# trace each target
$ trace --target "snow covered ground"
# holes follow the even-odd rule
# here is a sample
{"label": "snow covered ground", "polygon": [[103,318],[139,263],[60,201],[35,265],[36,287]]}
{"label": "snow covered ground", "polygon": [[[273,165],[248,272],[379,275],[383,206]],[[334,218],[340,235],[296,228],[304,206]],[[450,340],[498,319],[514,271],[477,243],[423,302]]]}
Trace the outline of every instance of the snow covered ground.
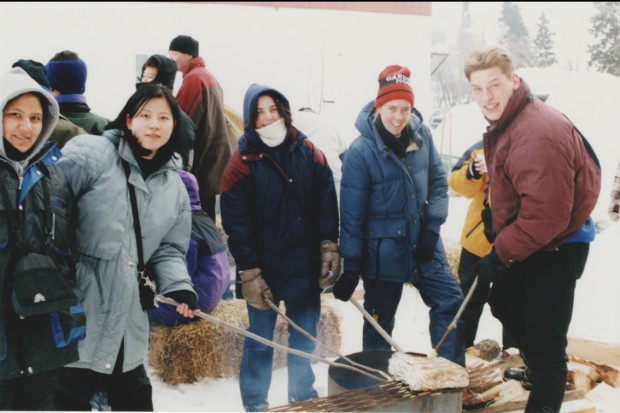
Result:
{"label": "snow covered ground", "polygon": [[[620,343],[620,299],[620,255],[617,250],[620,243],[620,223],[615,223],[600,233],[593,244],[585,273],[577,286],[573,321],[569,332],[570,336],[608,343]],[[205,379],[196,383],[171,386],[161,382],[152,369],[148,369],[154,389],[154,405],[156,411],[222,411],[230,412],[243,411],[237,379]],[[405,350],[428,354],[431,348],[428,332],[428,310],[414,287],[406,287],[397,315],[394,338]],[[344,355],[361,351],[362,316],[351,303],[344,303],[334,299],[332,304],[342,317],[341,325],[342,345],[340,350]],[[286,368],[274,371],[269,398],[270,406],[274,407],[288,404],[287,397]],[[459,232],[466,203],[463,198],[451,198],[450,217],[443,230],[442,236],[452,238]],[[484,312],[480,323],[477,341],[487,338],[501,342],[501,325],[491,315],[487,308]],[[328,395],[328,365],[318,362],[314,367],[316,378],[316,388],[322,398]],[[613,412],[618,410],[604,410],[605,406],[600,406],[598,412]]]}
{"label": "snow covered ground", "polygon": [[[571,118],[592,144],[603,165],[602,191],[592,218],[604,229],[592,244],[585,272],[577,285],[573,319],[569,332],[569,336],[607,343],[620,344],[620,241],[620,223],[610,223],[606,213],[616,165],[620,160],[620,135],[616,126],[617,115],[620,111],[620,95],[618,78],[598,73],[585,73],[530,69],[520,73],[536,93],[550,93],[548,103],[558,108]],[[171,386],[161,382],[150,367],[149,373],[154,389],[154,405],[156,411],[243,411],[237,379],[205,379],[197,383]],[[396,319],[394,338],[405,350],[428,354],[431,348],[428,330],[428,310],[414,287],[406,287],[404,291]],[[481,137],[484,122],[476,105],[471,104],[454,108],[445,127],[443,147],[440,143],[441,126],[434,131],[437,146],[445,153],[450,146],[454,155],[459,156],[470,145]],[[331,304],[341,313],[342,354],[350,354],[361,351],[362,316],[351,303],[344,303],[334,299]],[[458,241],[466,212],[467,200],[451,196],[448,220],[442,228],[442,238]],[[270,407],[288,405],[287,394],[286,368],[274,371],[269,398]],[[493,339],[501,343],[501,325],[490,314],[487,308],[483,314],[476,340]],[[328,396],[328,365],[318,362],[314,367],[317,391],[321,397]],[[609,406],[598,403],[597,413],[618,412],[618,406]],[[447,134],[447,130],[451,131],[451,140]]]}

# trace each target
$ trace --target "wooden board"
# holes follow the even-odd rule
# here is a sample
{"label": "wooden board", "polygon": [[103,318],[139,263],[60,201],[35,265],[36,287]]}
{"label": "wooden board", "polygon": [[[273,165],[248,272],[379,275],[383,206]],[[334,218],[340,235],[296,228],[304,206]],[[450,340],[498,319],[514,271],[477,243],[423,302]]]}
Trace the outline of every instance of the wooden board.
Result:
{"label": "wooden board", "polygon": [[612,365],[616,367],[620,367],[620,344],[609,344],[569,337],[568,342],[567,353],[596,363]]}
{"label": "wooden board", "polygon": [[[523,411],[523,410],[527,404],[527,398],[529,395],[528,391],[525,398],[518,400],[514,400],[503,403],[498,402],[488,407],[475,411],[481,413],[502,413],[516,411]],[[584,399],[584,392],[579,390],[575,390],[573,391],[566,391],[564,398],[564,403],[568,402],[568,401]],[[565,413],[564,407],[560,410]]]}

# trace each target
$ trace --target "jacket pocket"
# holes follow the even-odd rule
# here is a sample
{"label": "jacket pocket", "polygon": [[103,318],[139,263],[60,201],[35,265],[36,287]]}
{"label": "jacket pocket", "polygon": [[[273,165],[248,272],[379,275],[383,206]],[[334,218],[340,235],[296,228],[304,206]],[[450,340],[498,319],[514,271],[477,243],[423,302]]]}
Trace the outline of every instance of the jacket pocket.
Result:
{"label": "jacket pocket", "polygon": [[498,202],[492,199],[491,205],[493,228],[496,234],[504,227],[508,225],[514,221],[520,211],[520,201],[517,199]]}
{"label": "jacket pocket", "polygon": [[54,343],[57,348],[62,348],[85,338],[86,319],[84,310],[80,303],[79,303],[66,310],[61,311],[57,311],[50,313],[50,318]]}
{"label": "jacket pocket", "polygon": [[16,265],[12,297],[12,302],[15,312],[22,316],[30,316],[48,313],[54,311],[67,309],[78,302],[77,297],[67,282],[69,275],[66,270],[58,266],[56,262],[48,255],[39,254],[34,252],[30,252],[22,257]]}
{"label": "jacket pocket", "polygon": [[409,249],[407,233],[408,231],[406,220],[400,218],[396,219],[383,218],[379,219],[369,219],[366,231],[366,263],[365,267],[367,275],[374,275],[405,276],[407,273],[407,264],[409,260]]}

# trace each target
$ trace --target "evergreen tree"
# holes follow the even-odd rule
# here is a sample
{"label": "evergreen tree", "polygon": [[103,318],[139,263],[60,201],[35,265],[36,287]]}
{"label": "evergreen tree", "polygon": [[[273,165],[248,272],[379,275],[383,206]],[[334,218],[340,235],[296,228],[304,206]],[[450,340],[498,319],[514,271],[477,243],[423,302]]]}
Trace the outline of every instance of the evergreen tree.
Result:
{"label": "evergreen tree", "polygon": [[454,44],[446,45],[448,53],[441,65],[437,70],[432,73],[433,87],[437,96],[437,106],[441,106],[446,107],[469,102],[472,98],[469,83],[463,73],[463,62],[471,51],[479,47],[486,42],[474,33],[472,26],[471,15],[469,9],[469,2],[461,2],[462,11],[459,32]]}
{"label": "evergreen tree", "polygon": [[536,38],[534,40],[534,47],[532,61],[533,66],[538,67],[547,67],[557,62],[557,60],[554,50],[554,42],[553,37],[555,33],[550,30],[548,20],[543,12],[540,16],[538,22]]}
{"label": "evergreen tree", "polygon": [[531,43],[528,31],[524,23],[518,6],[510,2],[504,2],[499,20],[500,30],[500,35],[499,42],[507,48],[515,58],[515,63],[517,67],[530,67],[532,58]]}
{"label": "evergreen tree", "polygon": [[598,13],[591,19],[592,25],[590,32],[594,35],[595,43],[589,46],[588,49],[590,56],[589,66],[593,67],[598,71],[610,73],[614,75],[620,75],[620,23],[619,15],[620,3],[616,2],[597,2],[594,6],[598,9]]}

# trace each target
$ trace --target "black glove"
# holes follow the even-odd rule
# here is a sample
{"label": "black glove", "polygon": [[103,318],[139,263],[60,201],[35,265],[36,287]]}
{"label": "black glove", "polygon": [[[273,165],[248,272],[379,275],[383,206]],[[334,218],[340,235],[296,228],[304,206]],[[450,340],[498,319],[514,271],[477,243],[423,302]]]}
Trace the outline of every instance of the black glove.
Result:
{"label": "black glove", "polygon": [[509,276],[510,268],[503,263],[497,255],[494,246],[488,255],[482,258],[479,262],[480,265],[478,275],[480,283],[488,283],[500,281],[505,279]]}
{"label": "black glove", "polygon": [[344,271],[338,279],[333,287],[333,293],[335,297],[340,300],[345,302],[349,300],[357,286],[360,278],[359,273],[352,271]]}
{"label": "black glove", "polygon": [[485,201],[483,210],[481,212],[481,217],[483,224],[483,229],[485,237],[491,245],[494,241],[494,235],[492,226],[492,222],[491,209],[488,201]]}
{"label": "black glove", "polygon": [[172,299],[181,304],[186,303],[190,310],[195,310],[199,308],[198,303],[196,296],[193,292],[186,290],[179,290],[164,294],[164,296]]}
{"label": "black glove", "polygon": [[476,168],[475,162],[472,159],[469,164],[467,169],[466,174],[467,179],[473,179],[477,180],[481,178],[482,175],[480,173]]}
{"label": "black glove", "polygon": [[425,227],[422,231],[416,247],[412,250],[412,255],[416,262],[420,263],[424,263],[428,262],[433,258],[435,249],[439,238],[439,233],[433,228]]}

